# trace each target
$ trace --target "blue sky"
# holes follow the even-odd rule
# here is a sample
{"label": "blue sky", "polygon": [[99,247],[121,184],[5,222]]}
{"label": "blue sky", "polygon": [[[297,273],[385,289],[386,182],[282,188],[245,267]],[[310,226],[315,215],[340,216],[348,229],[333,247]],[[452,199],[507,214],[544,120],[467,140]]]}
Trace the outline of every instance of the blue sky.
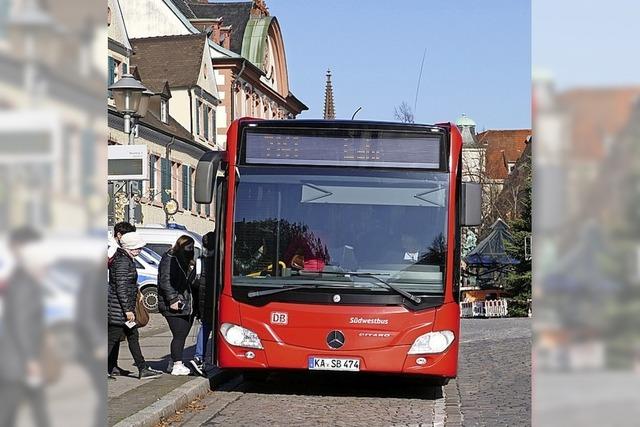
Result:
{"label": "blue sky", "polygon": [[413,108],[423,51],[427,49],[415,116],[417,122],[426,123],[453,121],[464,112],[478,123],[478,129],[530,128],[531,13],[529,0],[443,0],[361,1],[329,0],[321,1],[269,0],[267,4],[272,15],[277,17],[283,32],[291,91],[310,108],[301,118],[318,118],[322,116],[326,69],[332,69],[337,118],[349,118],[360,105],[364,108],[357,115],[358,119],[394,120],[394,107],[405,101]]}

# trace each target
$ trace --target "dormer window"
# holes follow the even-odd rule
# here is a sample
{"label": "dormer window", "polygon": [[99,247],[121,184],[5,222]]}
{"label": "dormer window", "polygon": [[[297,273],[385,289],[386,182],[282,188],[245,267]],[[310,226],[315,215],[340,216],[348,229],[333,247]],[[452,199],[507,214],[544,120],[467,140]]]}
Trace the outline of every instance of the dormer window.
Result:
{"label": "dormer window", "polygon": [[162,122],[164,123],[168,123],[168,104],[167,100],[163,99],[160,102],[160,117]]}

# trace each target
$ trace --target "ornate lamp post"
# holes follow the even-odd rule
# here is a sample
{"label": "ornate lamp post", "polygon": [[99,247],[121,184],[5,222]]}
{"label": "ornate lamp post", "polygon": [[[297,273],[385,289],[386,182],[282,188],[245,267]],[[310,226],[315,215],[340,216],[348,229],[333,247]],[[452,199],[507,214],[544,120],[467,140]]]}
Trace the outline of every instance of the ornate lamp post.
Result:
{"label": "ornate lamp post", "polygon": [[[135,125],[136,118],[145,116],[149,103],[149,99],[153,93],[147,89],[144,85],[130,74],[124,74],[118,81],[108,87],[112,92],[116,110],[124,115],[124,131],[128,136],[128,144],[132,146],[134,136],[133,129]],[[129,198],[129,221],[135,224],[135,216],[133,192],[133,181],[130,181],[128,186]]]}

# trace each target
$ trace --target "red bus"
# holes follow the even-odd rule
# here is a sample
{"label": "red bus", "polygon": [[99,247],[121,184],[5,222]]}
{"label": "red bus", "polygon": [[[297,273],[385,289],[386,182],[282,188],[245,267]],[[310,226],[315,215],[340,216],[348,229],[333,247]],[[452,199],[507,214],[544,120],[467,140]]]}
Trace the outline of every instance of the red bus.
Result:
{"label": "red bus", "polygon": [[215,265],[206,275],[216,290],[215,357],[218,367],[248,371],[286,369],[352,371],[426,375],[442,381],[456,376],[459,334],[458,276],[460,256],[460,226],[480,223],[480,186],[461,182],[461,136],[454,124],[422,125],[360,121],[285,120],[270,121],[239,119],[229,127],[226,152],[205,152],[196,170],[195,202],[216,204]]}

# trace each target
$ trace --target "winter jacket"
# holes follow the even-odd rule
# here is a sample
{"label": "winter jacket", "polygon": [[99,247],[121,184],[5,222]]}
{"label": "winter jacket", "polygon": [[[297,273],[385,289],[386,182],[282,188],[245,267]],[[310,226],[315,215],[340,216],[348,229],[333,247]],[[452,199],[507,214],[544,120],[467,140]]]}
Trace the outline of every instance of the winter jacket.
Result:
{"label": "winter jacket", "polygon": [[108,321],[110,325],[124,325],[126,322],[126,312],[134,312],[135,310],[137,291],[137,270],[133,259],[122,249],[118,248],[109,266],[108,308]]}
{"label": "winter jacket", "polygon": [[[158,273],[158,308],[160,313],[164,316],[190,316],[194,311],[191,286],[193,281],[193,269],[185,269],[179,262],[177,257],[173,255],[173,251],[171,249],[162,256],[159,266]],[[169,305],[181,300],[185,306],[180,310],[172,310]]]}

